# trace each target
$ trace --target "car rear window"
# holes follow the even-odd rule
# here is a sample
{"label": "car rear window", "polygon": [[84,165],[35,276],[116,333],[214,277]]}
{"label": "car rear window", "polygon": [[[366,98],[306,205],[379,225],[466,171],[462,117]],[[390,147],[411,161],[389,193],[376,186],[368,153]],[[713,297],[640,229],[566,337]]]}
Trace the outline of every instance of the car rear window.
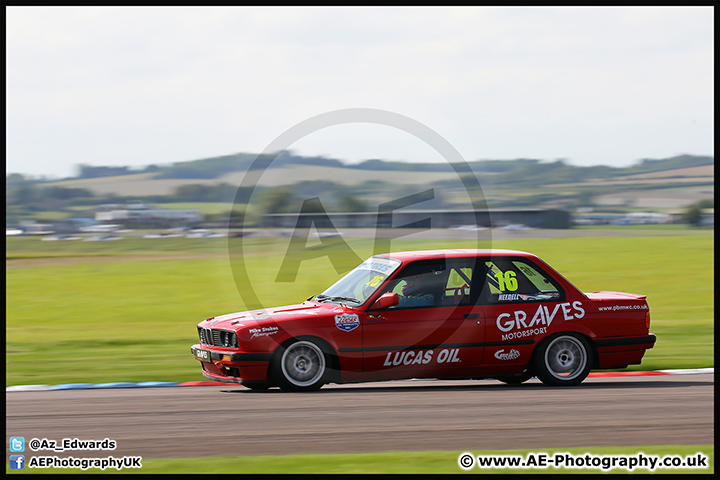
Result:
{"label": "car rear window", "polygon": [[483,298],[490,303],[553,301],[559,301],[564,299],[564,292],[551,277],[541,269],[525,259],[499,258],[484,262],[487,270],[486,278],[487,286],[484,290]]}

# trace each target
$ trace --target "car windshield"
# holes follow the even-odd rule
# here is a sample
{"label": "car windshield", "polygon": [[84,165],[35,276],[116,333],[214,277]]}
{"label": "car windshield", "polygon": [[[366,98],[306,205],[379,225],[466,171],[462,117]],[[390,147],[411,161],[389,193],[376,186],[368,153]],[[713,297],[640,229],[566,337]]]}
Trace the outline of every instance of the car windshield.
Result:
{"label": "car windshield", "polygon": [[354,306],[362,304],[367,300],[400,265],[400,261],[392,259],[377,257],[371,257],[357,267],[319,295],[317,295],[316,300],[321,301],[332,301],[349,302]]}

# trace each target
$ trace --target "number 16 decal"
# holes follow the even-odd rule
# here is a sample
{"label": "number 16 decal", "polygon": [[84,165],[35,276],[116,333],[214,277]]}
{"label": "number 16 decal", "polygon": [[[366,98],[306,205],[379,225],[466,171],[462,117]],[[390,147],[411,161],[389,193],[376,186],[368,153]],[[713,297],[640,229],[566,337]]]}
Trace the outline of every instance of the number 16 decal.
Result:
{"label": "number 16 decal", "polygon": [[500,291],[514,291],[518,289],[518,285],[515,272],[511,271],[508,271],[504,273],[500,272],[494,273],[499,285],[498,287]]}

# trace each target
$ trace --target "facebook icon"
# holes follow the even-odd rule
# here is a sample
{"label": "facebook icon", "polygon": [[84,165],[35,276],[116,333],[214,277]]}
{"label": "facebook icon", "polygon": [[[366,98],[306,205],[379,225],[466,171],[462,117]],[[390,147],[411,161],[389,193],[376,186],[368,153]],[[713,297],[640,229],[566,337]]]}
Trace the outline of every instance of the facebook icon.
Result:
{"label": "facebook icon", "polygon": [[13,470],[24,470],[25,459],[24,455],[10,455],[10,469]]}

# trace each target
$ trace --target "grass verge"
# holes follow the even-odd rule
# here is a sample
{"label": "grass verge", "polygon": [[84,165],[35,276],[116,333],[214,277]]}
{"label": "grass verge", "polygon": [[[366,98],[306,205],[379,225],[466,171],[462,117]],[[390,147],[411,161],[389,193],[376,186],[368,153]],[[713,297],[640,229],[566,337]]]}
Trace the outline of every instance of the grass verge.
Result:
{"label": "grass verge", "polygon": [[[228,256],[228,239],[150,239],[138,238],[107,242],[45,242],[28,237],[8,239],[6,254],[6,385],[156,381],[185,381],[202,379],[197,362],[190,355],[189,346],[197,341],[196,323],[209,316],[245,310],[239,290],[250,286],[236,284],[231,270],[238,257]],[[656,346],[645,355],[642,365],[630,367],[634,370],[714,367],[714,234],[707,231],[703,234],[630,237],[567,237],[548,239],[512,239],[492,242],[493,248],[510,248],[535,252],[583,291],[613,290],[647,294],[652,316],[651,331],[659,337]],[[301,262],[296,282],[279,283],[274,280],[287,248],[287,238],[231,239],[244,242],[243,257],[255,290],[266,307],[298,303],[313,294],[321,292],[341,276],[327,255]],[[395,239],[393,250],[477,247],[472,241],[439,241]],[[373,251],[373,239],[348,239],[349,253],[340,244],[322,248],[339,248],[342,258],[368,257]],[[205,258],[186,259],[201,253]],[[84,255],[82,262],[72,259]]]}
{"label": "grass verge", "polygon": [[[109,469],[103,470],[92,468],[85,471],[78,469],[26,469],[22,473],[100,473],[185,474],[189,473],[212,474],[234,473],[249,474],[458,474],[468,473],[523,474],[543,473],[547,474],[606,473],[641,473],[714,474],[714,449],[713,445],[681,446],[665,446],[619,447],[600,447],[495,451],[467,451],[474,456],[521,457],[524,462],[541,462],[542,458],[561,459],[565,465],[571,460],[577,465],[590,459],[590,468],[545,467],[479,468],[476,462],[474,467],[465,470],[460,467],[458,461],[462,451],[389,452],[352,454],[312,454],[268,456],[193,458],[187,459],[143,459],[141,469]],[[660,461],[669,461],[670,456],[686,462],[694,462],[699,453],[707,458],[707,468],[642,468],[642,464],[637,468],[621,467],[622,457],[633,457],[638,461],[643,458],[656,458]],[[603,470],[603,464],[609,467],[614,457],[616,467]],[[6,464],[6,473],[19,473]]]}

